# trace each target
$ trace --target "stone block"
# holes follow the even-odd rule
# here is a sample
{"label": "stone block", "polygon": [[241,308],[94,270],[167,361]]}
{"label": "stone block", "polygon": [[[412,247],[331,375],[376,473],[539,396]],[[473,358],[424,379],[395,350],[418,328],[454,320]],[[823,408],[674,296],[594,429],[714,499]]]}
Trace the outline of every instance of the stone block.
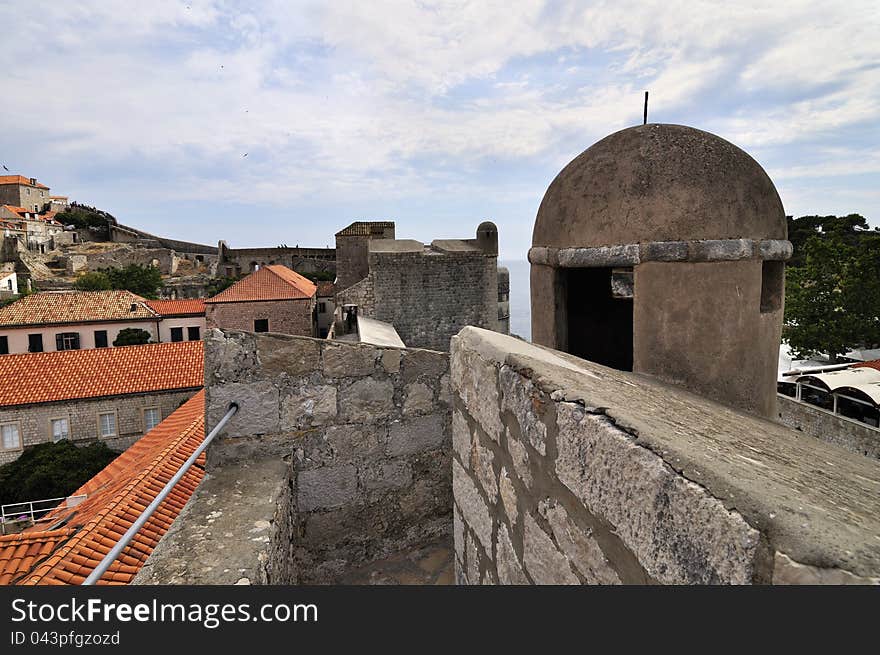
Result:
{"label": "stone block", "polygon": [[516,439],[509,429],[505,427],[506,441],[509,453],[510,453],[516,475],[528,489],[532,486],[532,478],[529,461],[529,456],[525,446]]}
{"label": "stone block", "polygon": [[412,482],[412,467],[404,460],[387,460],[365,466],[362,473],[362,480],[365,490],[384,490],[409,486]]}
{"label": "stone block", "polygon": [[680,476],[653,452],[633,442],[630,437],[604,417],[586,413],[578,404],[557,402],[557,446],[556,473],[559,480],[575,494],[593,514],[607,521],[649,574],[659,582],[670,584],[745,584],[753,581],[759,535],[738,513],[727,510],[720,501],[712,497],[701,487]]}
{"label": "stone block", "polygon": [[502,524],[499,526],[496,543],[496,567],[500,584],[509,585],[526,585],[530,584],[520,563],[508,533],[506,525]]}
{"label": "stone block", "polygon": [[337,414],[337,392],[335,387],[329,385],[307,386],[303,385],[295,389],[289,394],[282,397],[281,406],[281,430],[295,430],[307,427],[325,425],[333,421]]}
{"label": "stone block", "polygon": [[558,550],[550,537],[544,531],[530,514],[524,513],[524,521],[523,558],[526,570],[536,585],[580,584],[580,581],[570,568],[566,556]]}
{"label": "stone block", "polygon": [[460,511],[464,523],[472,529],[487,552],[491,552],[492,538],[492,522],[487,505],[479,493],[475,484],[458,462],[453,459],[453,493],[456,504]]}
{"label": "stone block", "polygon": [[774,563],[772,583],[777,585],[880,585],[880,577],[867,577],[857,576],[846,570],[835,568],[823,568],[802,564],[793,560],[785,554],[777,551],[774,556]]}
{"label": "stone block", "polygon": [[504,508],[511,525],[515,525],[518,520],[519,513],[517,503],[517,496],[515,488],[509,476],[506,468],[502,466],[499,476],[499,482],[498,487]]}
{"label": "stone block", "polygon": [[563,268],[587,267],[633,266],[639,264],[639,244],[634,244],[578,248],[565,248],[558,250],[556,255],[559,266]]}
{"label": "stone block", "polygon": [[445,424],[444,417],[439,413],[426,416],[395,421],[389,425],[389,439],[387,447],[387,454],[392,457],[418,453],[442,447],[446,440],[447,435],[444,428]]}
{"label": "stone block", "polygon": [[447,406],[452,406],[452,396],[450,376],[447,372],[440,378],[438,390],[438,402]]}
{"label": "stone block", "polygon": [[380,421],[387,421],[394,409],[393,396],[394,391],[393,384],[390,380],[378,380],[374,378],[364,378],[338,390],[339,404],[339,418],[342,423],[368,423]]}
{"label": "stone block", "polygon": [[399,350],[389,349],[387,350],[383,350],[381,356],[381,364],[384,371],[389,374],[393,374],[398,373],[400,369],[401,353]]}
{"label": "stone block", "polygon": [[348,464],[334,467],[327,467],[297,472],[297,508],[302,512],[339,507],[353,501],[357,495],[357,470],[353,465]]}
{"label": "stone block", "polygon": [[620,578],[611,566],[595,539],[591,536],[590,532],[581,528],[572,522],[563,506],[554,502],[545,502],[541,504],[542,514],[547,520],[550,525],[554,538],[572,566],[580,572],[587,584],[598,584],[602,585],[621,584]]}
{"label": "stone block", "polygon": [[452,420],[452,431],[453,449],[457,453],[462,465],[466,468],[470,468],[470,456],[472,437],[467,421],[463,414],[457,409],[453,409]]}
{"label": "stone block", "polygon": [[725,239],[723,240],[705,240],[689,242],[689,260],[697,262],[702,261],[732,261],[751,258],[754,253],[754,242],[750,239]]}
{"label": "stone block", "polygon": [[501,411],[508,410],[515,416],[521,433],[538,453],[546,455],[546,440],[547,428],[543,421],[550,399],[542,392],[536,388],[532,382],[509,367],[503,366],[499,374],[501,393]]}
{"label": "stone block", "polygon": [[323,358],[323,369],[326,376],[334,378],[359,377],[370,375],[374,372],[376,360],[378,356],[378,349],[358,344],[342,344],[340,345],[328,345],[324,347]]}
{"label": "stone block", "polygon": [[421,382],[413,382],[405,386],[404,393],[403,415],[408,416],[430,413],[434,409],[433,396],[433,390],[428,385]]}
{"label": "stone block", "polygon": [[451,358],[451,371],[454,388],[469,413],[489,437],[495,441],[499,441],[503,428],[500,416],[497,370],[493,363],[485,360],[478,354],[464,347],[456,349]]}
{"label": "stone block", "polygon": [[348,424],[327,427],[324,433],[325,440],[331,446],[337,457],[343,460],[370,458],[381,452],[381,446],[386,434],[386,427],[379,425]]}
{"label": "stone block", "polygon": [[307,337],[298,337],[279,335],[262,334],[256,336],[259,360],[264,374],[273,378],[283,374],[293,378],[304,376],[321,369],[320,347],[321,342]]}
{"label": "stone block", "polygon": [[664,261],[668,262],[677,261],[686,261],[688,257],[688,242],[684,241],[667,241],[663,242],[648,242],[640,245],[640,261]]}
{"label": "stone block", "polygon": [[239,410],[230,420],[223,431],[223,438],[238,437],[248,437],[280,432],[279,390],[270,381],[258,381],[249,383],[229,383],[210,387],[208,391],[208,429],[212,428],[226,412],[230,402],[238,403]]}
{"label": "stone block", "polygon": [[493,467],[494,456],[491,450],[480,445],[480,443],[475,441],[471,450],[471,469],[475,474],[477,479],[484,491],[490,503],[494,505],[497,501],[498,495],[498,486]]}
{"label": "stone block", "polygon": [[204,345],[205,367],[205,386],[210,387],[218,384],[251,381],[260,369],[255,338],[252,334],[233,332],[226,332],[216,329],[206,330]]}
{"label": "stone block", "polygon": [[402,350],[401,373],[402,378],[405,383],[411,382],[422,376],[429,380],[437,380],[448,371],[449,363],[448,353],[417,349]]}

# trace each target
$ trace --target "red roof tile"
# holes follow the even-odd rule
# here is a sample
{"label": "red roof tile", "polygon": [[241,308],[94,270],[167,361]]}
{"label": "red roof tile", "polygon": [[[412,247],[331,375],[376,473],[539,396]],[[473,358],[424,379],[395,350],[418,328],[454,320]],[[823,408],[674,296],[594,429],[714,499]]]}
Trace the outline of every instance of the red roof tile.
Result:
{"label": "red roof tile", "polygon": [[852,365],[852,368],[861,367],[866,367],[875,369],[880,371],[880,359],[876,360],[872,360]]}
{"label": "red roof tile", "polygon": [[317,281],[317,291],[316,295],[320,297],[330,297],[334,296],[335,292],[335,283],[331,281]]}
{"label": "red roof tile", "polygon": [[0,185],[8,185],[13,184],[20,185],[33,186],[44,189],[48,189],[50,188],[40,183],[32,184],[31,183],[30,179],[19,175],[5,175],[0,177]]}
{"label": "red roof tile", "polygon": [[7,406],[178,389],[197,388],[203,386],[203,341],[187,341],[94,349],[10,355],[0,356],[0,406]]}
{"label": "red roof tile", "polygon": [[[22,535],[0,538],[0,583],[7,584],[11,582],[26,585],[81,584],[196,449],[204,437],[204,394],[202,390],[71,495],[87,495],[86,499],[75,507],[59,506]],[[127,584],[134,577],[185,505],[204,476],[204,456],[200,456],[104,575],[99,584]],[[66,519],[64,529],[49,531],[44,529]],[[31,550],[21,550],[23,543]]]}
{"label": "red roof tile", "polygon": [[177,299],[175,300],[147,300],[146,303],[152,310],[163,317],[187,315],[205,315],[205,299]]}
{"label": "red roof tile", "polygon": [[314,283],[301,275],[282,265],[269,265],[259,269],[215,296],[206,300],[206,303],[236,302],[301,299],[310,298],[315,295],[317,288]]}
{"label": "red roof tile", "polygon": [[48,291],[28,295],[0,309],[0,326],[6,327],[42,324],[64,324],[88,322],[157,319],[157,314],[146,305],[144,298],[126,290],[110,290],[106,291]]}

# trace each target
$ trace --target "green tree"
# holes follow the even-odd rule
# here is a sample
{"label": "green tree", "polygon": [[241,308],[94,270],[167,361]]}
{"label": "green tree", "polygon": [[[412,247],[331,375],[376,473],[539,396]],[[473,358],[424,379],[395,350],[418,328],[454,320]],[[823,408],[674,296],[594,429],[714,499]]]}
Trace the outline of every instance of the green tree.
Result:
{"label": "green tree", "polygon": [[162,278],[159,270],[151,266],[143,266],[136,264],[131,264],[123,268],[112,268],[107,270],[106,274],[113,289],[122,289],[127,290],[147,298],[156,298],[158,290],[162,285]]}
{"label": "green tree", "polygon": [[235,277],[217,277],[212,279],[210,283],[206,287],[206,292],[208,298],[218,294],[239,280]]}
{"label": "green tree", "polygon": [[105,272],[99,271],[87,272],[80,275],[74,283],[74,288],[85,291],[93,291],[108,290],[113,288],[109,277]]}
{"label": "green tree", "polygon": [[81,448],[65,440],[57,443],[45,443],[26,448],[18,459],[0,467],[0,503],[5,504],[68,496],[99,472],[118,455],[100,441]]}
{"label": "green tree", "polygon": [[831,230],[826,234],[814,234],[804,241],[801,256],[803,265],[788,268],[786,278],[786,300],[783,338],[791,347],[795,357],[803,358],[826,353],[832,362],[851,349],[860,347],[873,348],[880,342],[880,241],[872,239],[849,244],[843,235],[843,230]]}
{"label": "green tree", "polygon": [[113,346],[140,345],[150,343],[150,333],[144,330],[136,328],[125,328],[118,333],[117,338],[113,341]]}

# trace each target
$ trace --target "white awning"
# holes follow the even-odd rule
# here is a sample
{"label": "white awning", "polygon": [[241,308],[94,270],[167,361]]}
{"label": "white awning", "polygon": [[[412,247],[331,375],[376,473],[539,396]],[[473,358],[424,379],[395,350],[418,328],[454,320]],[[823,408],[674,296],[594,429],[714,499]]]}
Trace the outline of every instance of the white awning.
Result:
{"label": "white awning", "polygon": [[842,370],[801,376],[795,379],[799,382],[805,381],[810,378],[820,381],[828,387],[830,391],[834,392],[838,391],[846,396],[844,388],[855,389],[863,393],[880,406],[880,371],[869,367],[857,367]]}

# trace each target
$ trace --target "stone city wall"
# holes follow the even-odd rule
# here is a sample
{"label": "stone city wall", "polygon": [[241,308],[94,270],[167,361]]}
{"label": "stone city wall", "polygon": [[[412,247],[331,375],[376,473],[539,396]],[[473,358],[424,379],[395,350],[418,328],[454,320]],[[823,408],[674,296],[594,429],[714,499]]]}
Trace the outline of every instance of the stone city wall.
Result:
{"label": "stone city wall", "polygon": [[777,395],[777,409],[780,423],[805,434],[842,447],[851,452],[875,459],[880,459],[880,430],[861,422],[847,418],[782,394]]}
{"label": "stone city wall", "polygon": [[207,478],[138,577],[138,583],[226,584],[240,582],[285,584],[333,582],[349,569],[452,533],[450,396],[447,354],[423,350],[387,348],[282,335],[209,330],[205,340],[207,430],[214,426],[232,401],[241,408],[207,452]]}
{"label": "stone city wall", "polygon": [[880,499],[880,463],[814,439],[806,439],[777,424],[734,410],[647,376],[620,372],[506,336],[468,326],[452,341],[454,534],[457,582],[468,584],[617,584],[880,583]]}

